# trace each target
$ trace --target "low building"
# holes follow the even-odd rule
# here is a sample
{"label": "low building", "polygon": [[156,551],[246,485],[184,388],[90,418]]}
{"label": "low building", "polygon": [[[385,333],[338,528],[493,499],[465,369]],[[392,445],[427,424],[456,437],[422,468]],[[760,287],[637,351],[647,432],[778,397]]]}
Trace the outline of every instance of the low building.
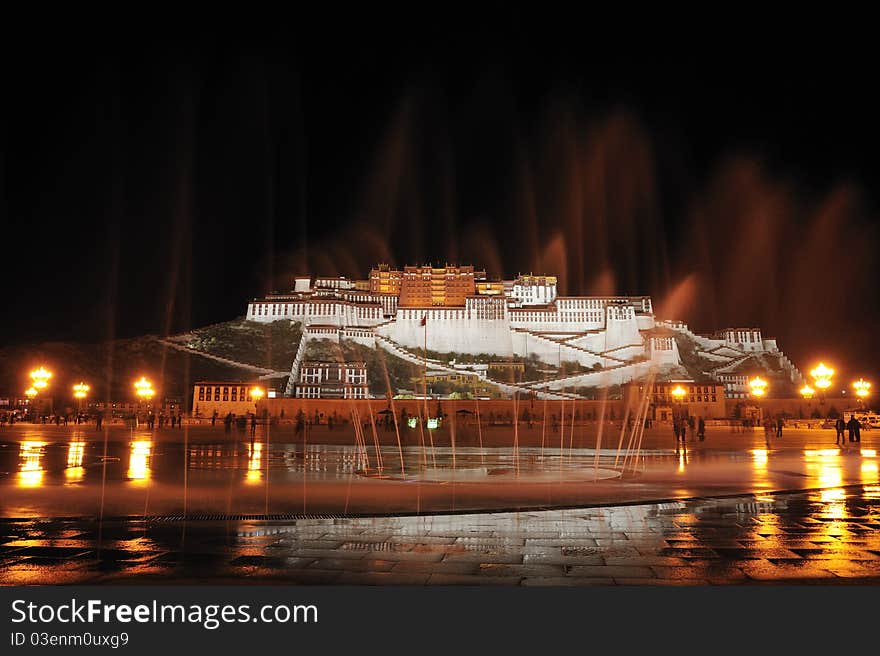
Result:
{"label": "low building", "polygon": [[251,395],[251,390],[255,387],[264,388],[261,384],[228,381],[222,382],[202,381],[194,383],[192,406],[192,415],[196,417],[211,417],[216,410],[218,416],[223,417],[230,413],[239,416],[255,412],[256,407],[255,400]]}
{"label": "low building", "polygon": [[294,397],[299,398],[362,399],[370,398],[369,392],[366,363],[362,361],[355,362],[306,361],[300,365],[299,381],[294,385]]}
{"label": "low building", "polygon": [[[649,391],[649,416],[656,421],[672,421],[673,414],[679,412],[689,416],[708,418],[723,418],[727,416],[725,401],[724,385],[714,382],[699,382],[689,379],[656,380]],[[644,398],[646,384],[640,381],[624,385],[624,397],[633,400]],[[675,388],[682,388],[685,393],[679,397],[672,393]]]}

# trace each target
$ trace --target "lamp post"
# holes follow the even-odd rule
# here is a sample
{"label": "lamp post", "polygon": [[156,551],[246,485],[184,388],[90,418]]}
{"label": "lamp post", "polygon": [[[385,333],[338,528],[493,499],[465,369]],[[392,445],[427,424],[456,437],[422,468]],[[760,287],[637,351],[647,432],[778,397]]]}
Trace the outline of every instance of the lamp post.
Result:
{"label": "lamp post", "polygon": [[250,391],[250,397],[254,402],[255,410],[251,425],[251,431],[252,439],[255,434],[257,417],[257,409],[258,411],[257,403],[265,396],[265,392],[260,386],[253,386]]}
{"label": "lamp post", "polygon": [[[673,415],[673,426],[676,438],[676,453],[678,453],[681,425],[684,420],[682,416],[681,403],[684,398],[687,394],[687,390],[678,383],[670,392],[674,402]],[[674,429],[679,428],[679,431]]]}
{"label": "lamp post", "polygon": [[152,382],[145,378],[145,376],[141,376],[139,380],[134,383],[135,393],[139,400],[139,408],[140,410],[141,404],[145,402],[149,404],[155,393]]}
{"label": "lamp post", "polygon": [[[808,402],[811,401],[816,391],[811,387],[809,385],[805,384],[799,391],[803,399]],[[808,428],[810,427],[809,418],[811,405],[812,404],[808,403],[807,412],[808,410],[807,423]]]}
{"label": "lamp post", "polygon": [[[767,381],[758,376],[756,376],[749,381],[750,394],[757,404],[760,418],[763,425],[763,409],[760,403],[761,399],[766,396],[768,385]],[[765,425],[765,438],[769,446],[769,431]]]}
{"label": "lamp post", "polygon": [[814,380],[814,385],[820,392],[820,404],[824,404],[825,395],[827,390],[832,384],[832,379],[835,372],[832,368],[828,367],[821,361],[819,365],[810,371],[810,375]]}
{"label": "lamp post", "polygon": [[[31,405],[38,394],[38,390],[32,386],[26,390],[25,389],[25,394],[28,399],[28,405]],[[36,420],[36,413],[34,416],[34,420]],[[29,410],[34,410],[33,408],[29,408]]]}
{"label": "lamp post", "polygon": [[261,388],[255,385],[250,391],[250,395],[255,404],[255,414],[257,409],[257,404],[265,395],[265,391]]}
{"label": "lamp post", "polygon": [[42,366],[38,369],[30,372],[33,387],[39,390],[45,389],[48,385],[48,381],[52,378],[53,374]]}
{"label": "lamp post", "polygon": [[860,408],[864,410],[864,400],[870,395],[871,383],[861,378],[851,384],[855,390],[856,395],[858,399]]}
{"label": "lamp post", "polygon": [[77,421],[79,421],[79,415],[82,411],[82,407],[83,401],[87,396],[90,390],[90,386],[81,381],[81,382],[73,386],[74,393],[74,397],[78,400],[78,412]]}
{"label": "lamp post", "polygon": [[36,399],[39,393],[43,392],[48,387],[49,381],[53,375],[51,371],[47,370],[44,366],[40,366],[38,369],[31,371],[29,375],[31,379],[32,383],[31,389],[33,389],[37,392],[30,398]]}

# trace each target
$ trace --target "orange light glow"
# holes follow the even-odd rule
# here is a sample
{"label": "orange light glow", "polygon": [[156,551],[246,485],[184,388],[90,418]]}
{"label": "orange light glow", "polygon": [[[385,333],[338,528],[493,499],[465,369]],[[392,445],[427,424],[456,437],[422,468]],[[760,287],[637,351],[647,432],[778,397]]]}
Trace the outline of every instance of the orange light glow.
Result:
{"label": "orange light glow", "polygon": [[261,462],[262,452],[262,443],[258,442],[254,442],[248,446],[248,469],[246,477],[246,482],[250,484],[255,484],[260,482],[262,478]]}
{"label": "orange light glow", "polygon": [[28,488],[42,486],[44,472],[42,464],[42,460],[44,453],[45,442],[30,440],[26,440],[21,443],[20,450],[20,457],[21,461],[18,474],[18,486]]}
{"label": "orange light glow", "polygon": [[152,445],[152,440],[138,440],[130,443],[131,448],[127,478],[133,481],[141,483],[148,481],[151,476],[151,469],[150,465]]}
{"label": "orange light glow", "polygon": [[871,383],[861,378],[852,384],[856,391],[856,395],[860,398],[865,398],[870,395]]}
{"label": "orange light glow", "polygon": [[53,374],[42,366],[40,368],[30,372],[30,377],[32,380],[33,387],[39,390],[46,388],[48,385],[48,381],[52,378]]}
{"label": "orange light glow", "polygon": [[835,372],[832,368],[828,367],[821,362],[820,361],[819,365],[810,371],[810,375],[814,380],[814,385],[823,391],[832,385],[832,378]]}
{"label": "orange light glow", "polygon": [[137,396],[143,399],[150,399],[154,396],[155,392],[153,388],[152,383],[143,376],[139,380],[134,383]]}
{"label": "orange light glow", "polygon": [[751,391],[751,395],[754,397],[760,398],[766,395],[768,386],[767,381],[757,376],[748,382]]}

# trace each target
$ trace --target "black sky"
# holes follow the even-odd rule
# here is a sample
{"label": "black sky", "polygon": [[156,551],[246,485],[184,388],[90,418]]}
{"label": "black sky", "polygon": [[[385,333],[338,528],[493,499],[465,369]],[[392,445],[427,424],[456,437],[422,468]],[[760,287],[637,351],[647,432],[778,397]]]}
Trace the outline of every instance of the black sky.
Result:
{"label": "black sky", "polygon": [[703,331],[730,325],[761,325],[800,366],[822,355],[855,374],[873,375],[880,355],[873,335],[878,316],[876,293],[878,146],[875,55],[859,35],[835,40],[775,29],[745,27],[723,35],[712,30],[642,33],[549,11],[542,17],[493,5],[465,17],[348,15],[345,24],[323,21],[245,34],[205,33],[169,39],[60,32],[39,42],[7,40],[2,48],[7,67],[0,127],[0,210],[4,296],[0,344],[55,340],[98,341],[109,337],[178,331],[242,315],[246,299],[278,287],[299,270],[364,276],[371,262],[461,261],[488,267],[497,276],[538,269],[559,273],[566,293],[648,293],[663,310]]}

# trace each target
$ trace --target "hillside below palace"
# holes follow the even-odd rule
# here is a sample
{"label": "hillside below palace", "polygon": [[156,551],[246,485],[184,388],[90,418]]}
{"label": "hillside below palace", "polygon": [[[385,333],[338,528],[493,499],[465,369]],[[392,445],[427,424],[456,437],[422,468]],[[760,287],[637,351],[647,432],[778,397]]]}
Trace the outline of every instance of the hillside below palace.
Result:
{"label": "hillside below palace", "polygon": [[[651,375],[673,374],[684,371],[676,335],[686,337],[694,346],[697,356],[711,365],[705,375],[732,387],[738,384],[736,366],[757,354],[775,354],[792,383],[801,380],[800,372],[780,353],[775,340],[763,338],[759,328],[726,329],[711,336],[694,334],[681,322],[656,320],[649,296],[558,296],[556,276],[521,275],[511,280],[488,280],[486,273],[471,266],[405,266],[400,270],[381,264],[371,270],[368,280],[354,280],[343,277],[296,276],[291,291],[271,294],[248,303],[246,319],[254,322],[294,321],[302,323],[303,334],[286,393],[293,397],[307,343],[312,339],[348,340],[373,348],[379,348],[418,365],[425,363],[434,371],[448,371],[488,379],[486,365],[447,362],[429,357],[433,354],[482,355],[498,358],[530,359],[559,369],[555,375],[529,382],[490,381],[505,392],[531,393],[543,398],[569,398],[575,395],[565,389],[619,385]],[[577,363],[575,372],[563,373],[563,363]]]}

